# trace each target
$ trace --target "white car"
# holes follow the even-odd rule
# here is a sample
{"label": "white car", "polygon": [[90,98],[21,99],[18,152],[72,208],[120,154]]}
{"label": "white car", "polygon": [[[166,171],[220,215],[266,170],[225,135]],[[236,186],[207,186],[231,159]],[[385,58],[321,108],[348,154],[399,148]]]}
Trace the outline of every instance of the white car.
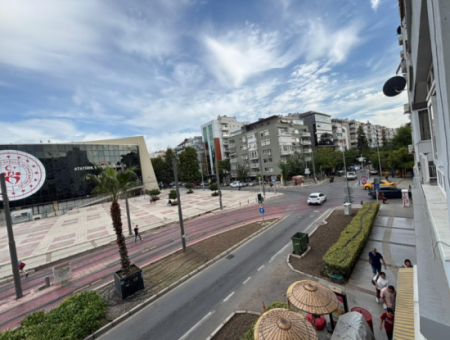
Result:
{"label": "white car", "polygon": [[318,192],[314,193],[311,193],[308,198],[307,201],[308,205],[314,204],[318,204],[322,205],[326,200],[326,195],[322,193]]}
{"label": "white car", "polygon": [[348,172],[346,177],[348,178],[346,179],[353,180],[357,179],[357,176],[355,172]]}
{"label": "white car", "polygon": [[240,186],[240,182],[236,181],[234,183],[233,181],[230,185],[230,187],[236,188]]}

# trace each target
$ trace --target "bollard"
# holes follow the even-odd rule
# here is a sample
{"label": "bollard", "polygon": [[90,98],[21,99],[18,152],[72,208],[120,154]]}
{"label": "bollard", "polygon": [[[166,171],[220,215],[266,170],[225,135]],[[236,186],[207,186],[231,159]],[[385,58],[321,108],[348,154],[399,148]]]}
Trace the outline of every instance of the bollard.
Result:
{"label": "bollard", "polygon": [[45,287],[49,287],[50,285],[50,279],[47,275],[47,277],[45,277]]}
{"label": "bollard", "polygon": [[363,205],[363,201],[361,199],[361,207]]}

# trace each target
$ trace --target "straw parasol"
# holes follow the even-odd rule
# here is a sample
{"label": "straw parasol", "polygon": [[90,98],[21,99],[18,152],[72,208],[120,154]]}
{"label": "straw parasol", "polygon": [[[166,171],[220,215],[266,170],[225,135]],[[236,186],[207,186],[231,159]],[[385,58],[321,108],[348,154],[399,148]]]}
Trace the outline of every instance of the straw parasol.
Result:
{"label": "straw parasol", "polygon": [[322,315],[331,313],[338,308],[338,300],[334,292],[325,286],[317,282],[309,280],[302,280],[294,283],[288,288],[287,295],[287,301],[289,306],[291,304],[297,308],[305,312],[317,315]]}
{"label": "straw parasol", "polygon": [[270,310],[262,315],[257,322],[254,329],[254,340],[316,340],[318,339],[317,335],[309,321],[302,315],[296,312],[280,308],[276,308]]}

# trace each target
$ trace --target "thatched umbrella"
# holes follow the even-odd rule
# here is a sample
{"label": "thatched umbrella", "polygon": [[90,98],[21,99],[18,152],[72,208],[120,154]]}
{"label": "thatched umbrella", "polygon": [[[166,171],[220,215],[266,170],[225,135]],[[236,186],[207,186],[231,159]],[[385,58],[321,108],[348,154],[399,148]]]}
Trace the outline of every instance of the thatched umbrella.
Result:
{"label": "thatched umbrella", "polygon": [[316,333],[309,321],[302,315],[296,312],[280,308],[276,308],[270,310],[262,315],[257,322],[254,329],[254,340],[317,340],[318,338]]}
{"label": "thatched umbrella", "polygon": [[[288,288],[287,295],[287,303],[290,308],[290,304],[303,311],[315,315],[320,315],[329,314],[336,310],[338,307],[339,302],[334,292],[327,287],[317,282],[309,280],[302,280],[294,283]],[[331,315],[330,314],[331,326],[333,328]]]}

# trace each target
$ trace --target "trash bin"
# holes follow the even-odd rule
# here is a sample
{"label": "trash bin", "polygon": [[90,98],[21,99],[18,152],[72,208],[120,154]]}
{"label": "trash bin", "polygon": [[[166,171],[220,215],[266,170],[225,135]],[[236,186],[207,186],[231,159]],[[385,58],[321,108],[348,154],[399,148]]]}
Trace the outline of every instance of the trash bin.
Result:
{"label": "trash bin", "polygon": [[357,312],[361,313],[368,324],[372,331],[373,332],[374,332],[373,327],[372,316],[370,312],[365,309],[364,309],[360,307],[355,307],[351,309],[351,312]]}
{"label": "trash bin", "polygon": [[291,239],[292,239],[294,253],[299,254],[303,254],[307,249],[309,241],[309,237],[307,233],[297,232],[299,233],[294,234]]}
{"label": "trash bin", "polygon": [[351,203],[344,203],[344,215],[349,215],[347,216],[351,215]]}

